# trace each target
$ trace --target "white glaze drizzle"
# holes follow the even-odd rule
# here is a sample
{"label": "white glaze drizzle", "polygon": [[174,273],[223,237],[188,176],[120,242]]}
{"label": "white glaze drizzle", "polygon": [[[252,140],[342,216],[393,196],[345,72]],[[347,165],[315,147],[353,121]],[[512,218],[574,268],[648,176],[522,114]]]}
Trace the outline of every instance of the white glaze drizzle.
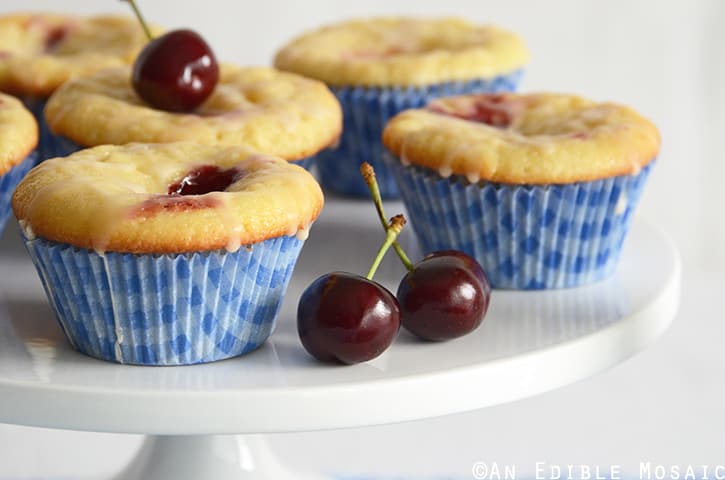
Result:
{"label": "white glaze drizzle", "polygon": [[109,294],[111,301],[112,314],[114,323],[114,330],[116,338],[114,342],[114,356],[116,361],[124,364],[121,346],[124,339],[124,333],[122,328],[118,321],[116,302],[113,290],[113,284],[106,255],[102,253],[98,253],[103,262],[104,266],[104,270],[108,282],[109,290]]}
{"label": "white glaze drizzle", "polygon": [[444,178],[448,178],[453,174],[452,169],[450,166],[446,165],[442,165],[438,170],[439,175]]}
{"label": "white glaze drizzle", "polygon": [[617,215],[621,215],[625,212],[628,205],[628,201],[627,197],[625,193],[621,193],[615,207],[615,214]]}
{"label": "white glaze drizzle", "polygon": [[470,172],[466,174],[466,177],[469,183],[474,184],[478,183],[480,180],[480,174],[477,172]]}
{"label": "white glaze drizzle", "polygon": [[296,234],[296,238],[301,241],[305,241],[308,239],[309,235],[309,230],[311,225],[308,225],[308,226],[300,228],[297,232]]}
{"label": "white glaze drizzle", "polygon": [[230,197],[221,192],[213,194],[220,203],[219,211],[227,233],[227,241],[225,248],[228,252],[233,253],[238,251],[242,245],[241,238],[244,233],[244,225],[240,221],[236,215],[234,215],[234,210],[229,205]]}
{"label": "white glaze drizzle", "polygon": [[18,222],[22,232],[26,240],[31,241],[36,239],[36,236],[29,222],[24,219],[18,220]]}
{"label": "white glaze drizzle", "polygon": [[411,165],[411,163],[406,153],[406,143],[404,138],[401,144],[400,153],[399,158],[400,156],[400,161],[403,166],[407,167]]}

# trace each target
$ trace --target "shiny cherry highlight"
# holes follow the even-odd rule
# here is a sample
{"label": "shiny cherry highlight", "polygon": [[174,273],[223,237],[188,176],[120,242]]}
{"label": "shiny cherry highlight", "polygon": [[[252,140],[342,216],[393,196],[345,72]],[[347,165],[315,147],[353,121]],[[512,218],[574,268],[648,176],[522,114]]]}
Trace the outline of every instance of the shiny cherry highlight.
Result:
{"label": "shiny cherry highlight", "polygon": [[299,336],[304,347],[311,355],[321,361],[354,364],[370,360],[379,356],[391,345],[400,328],[400,308],[398,302],[391,292],[375,282],[359,275],[343,272],[332,272],[319,277],[303,293],[299,303],[297,319]]}
{"label": "shiny cherry highlight", "polygon": [[134,64],[132,75],[132,85],[137,94],[147,103],[153,107],[172,112],[191,112],[204,102],[211,94],[219,80],[219,65],[210,47],[198,33],[187,29],[172,31],[150,41],[139,55]]}
{"label": "shiny cherry highlight", "polygon": [[413,267],[400,282],[397,294],[401,309],[401,322],[403,327],[415,335],[425,340],[440,341],[461,337],[475,330],[481,323],[489,307],[491,288],[484,271],[476,260],[461,251],[439,251],[428,255]]}

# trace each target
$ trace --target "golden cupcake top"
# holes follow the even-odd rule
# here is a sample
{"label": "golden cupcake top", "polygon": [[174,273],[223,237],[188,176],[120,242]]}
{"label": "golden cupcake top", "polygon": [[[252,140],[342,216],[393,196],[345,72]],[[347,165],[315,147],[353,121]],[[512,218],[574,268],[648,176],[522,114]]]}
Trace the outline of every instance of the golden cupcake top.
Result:
{"label": "golden cupcake top", "polygon": [[0,93],[0,176],[25,159],[36,146],[38,141],[38,126],[32,114],[23,105],[19,100],[11,96]]}
{"label": "golden cupcake top", "polygon": [[342,129],[342,112],[338,101],[323,83],[297,75],[263,67],[238,67],[224,64],[221,69],[219,82],[210,97],[192,113],[176,113],[155,109],[147,105],[140,99],[131,86],[131,71],[129,67],[108,70],[69,82],[59,89],[48,101],[45,112],[46,119],[52,131],[84,146],[138,142],[161,143],[188,141],[206,144],[242,145],[290,160],[297,160],[313,155],[337,141]]}
{"label": "golden cupcake top", "polygon": [[355,20],[324,27],[297,37],[278,52],[274,64],[279,68],[322,80],[334,86],[395,86],[426,85],[451,81],[463,81],[509,73],[519,69],[528,61],[529,53],[522,39],[515,33],[490,25],[478,25],[457,18],[428,19],[399,17]]}
{"label": "golden cupcake top", "polygon": [[12,199],[12,207],[27,238],[37,237],[98,251],[142,253],[178,253],[226,249],[230,251],[271,238],[296,235],[303,238],[323,207],[323,195],[317,182],[306,170],[281,159],[236,146],[215,146],[186,143],[171,144],[131,144],[123,146],[101,146],[77,152],[68,157],[47,160],[32,170],[19,185]]}
{"label": "golden cupcake top", "polygon": [[131,63],[148,40],[137,21],[131,17],[111,16],[80,17],[71,15],[22,13],[0,16],[0,90],[19,95],[46,97],[69,79],[95,72],[102,69]]}
{"label": "golden cupcake top", "polygon": [[473,184],[481,180],[501,183],[528,184],[570,183],[637,173],[659,153],[660,137],[658,130],[651,122],[630,108],[613,103],[600,103],[573,95],[544,93],[536,94],[518,94],[506,93],[452,97],[436,100],[425,108],[404,111],[389,121],[383,133],[383,144],[405,164],[411,164],[435,170],[443,177],[462,174]]}

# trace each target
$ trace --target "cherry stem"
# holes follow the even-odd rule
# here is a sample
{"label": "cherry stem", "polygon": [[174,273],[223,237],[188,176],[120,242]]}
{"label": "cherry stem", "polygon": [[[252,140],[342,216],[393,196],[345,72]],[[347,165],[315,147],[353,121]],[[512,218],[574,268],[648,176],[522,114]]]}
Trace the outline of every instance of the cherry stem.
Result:
{"label": "cherry stem", "polygon": [[367,280],[372,280],[382,260],[390,247],[394,244],[399,233],[401,232],[406,221],[403,215],[397,215],[391,219],[390,224],[386,229],[386,238],[383,244],[379,250],[375,259],[366,276]]}
{"label": "cherry stem", "polygon": [[[368,187],[374,202],[378,216],[383,227],[387,230],[389,226],[386,220],[386,217],[380,192],[374,169],[368,162],[364,162],[361,166],[360,171]],[[414,267],[412,263],[397,240],[393,242],[393,247],[396,253],[408,271],[413,271]]]}
{"label": "cherry stem", "polygon": [[149,41],[153,40],[153,36],[148,26],[141,13],[141,12],[136,3],[135,0],[121,0],[129,3],[144,31]]}

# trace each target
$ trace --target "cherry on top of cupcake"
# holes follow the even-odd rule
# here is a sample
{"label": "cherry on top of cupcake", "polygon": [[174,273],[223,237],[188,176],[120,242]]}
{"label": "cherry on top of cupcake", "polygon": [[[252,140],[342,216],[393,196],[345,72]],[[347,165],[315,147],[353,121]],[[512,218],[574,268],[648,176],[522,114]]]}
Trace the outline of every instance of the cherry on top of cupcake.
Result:
{"label": "cherry on top of cupcake", "polygon": [[342,113],[340,105],[335,96],[322,82],[266,67],[241,67],[227,64],[220,67],[220,81],[209,98],[191,113],[183,114],[149,107],[134,91],[129,80],[132,76],[131,67],[108,69],[90,76],[68,82],[50,97],[44,112],[47,123],[53,132],[85,147],[106,144],[124,144],[134,142],[163,143],[185,141],[207,144],[240,144],[290,160],[298,160],[314,155],[338,140],[342,127]]}
{"label": "cherry on top of cupcake", "polygon": [[[64,14],[40,13],[20,13],[0,16],[0,90],[18,95],[47,96],[69,79],[85,75],[107,68],[131,63],[145,42],[144,34],[136,21],[127,17],[108,15],[85,17]],[[154,26],[155,33],[160,30]]]}
{"label": "cherry on top of cupcake", "polygon": [[405,163],[436,170],[443,178],[452,175],[465,176],[471,184],[482,180],[503,183],[532,184],[570,183],[637,173],[659,153],[660,137],[657,128],[648,120],[629,107],[609,102],[597,102],[573,95],[544,93],[521,94],[499,93],[470,95],[437,99],[425,108],[408,110],[399,114],[388,123],[383,133],[384,145]]}
{"label": "cherry on top of cupcake", "polygon": [[172,112],[191,112],[204,102],[211,94],[219,81],[219,66],[212,49],[198,33],[188,29],[173,30],[154,39],[134,0],[125,0],[130,4],[148,37],[149,41],[135,61],[132,76],[132,84],[137,94],[152,107]]}
{"label": "cherry on top of cupcake", "polygon": [[325,26],[317,30],[303,34],[290,42],[277,53],[275,60],[276,67],[315,78],[335,86],[358,85],[378,86],[421,85],[460,80],[464,81],[510,73],[521,68],[528,60],[528,51],[522,39],[516,34],[491,25],[476,25],[462,19],[452,18],[425,19],[419,18],[391,17],[356,20]]}

